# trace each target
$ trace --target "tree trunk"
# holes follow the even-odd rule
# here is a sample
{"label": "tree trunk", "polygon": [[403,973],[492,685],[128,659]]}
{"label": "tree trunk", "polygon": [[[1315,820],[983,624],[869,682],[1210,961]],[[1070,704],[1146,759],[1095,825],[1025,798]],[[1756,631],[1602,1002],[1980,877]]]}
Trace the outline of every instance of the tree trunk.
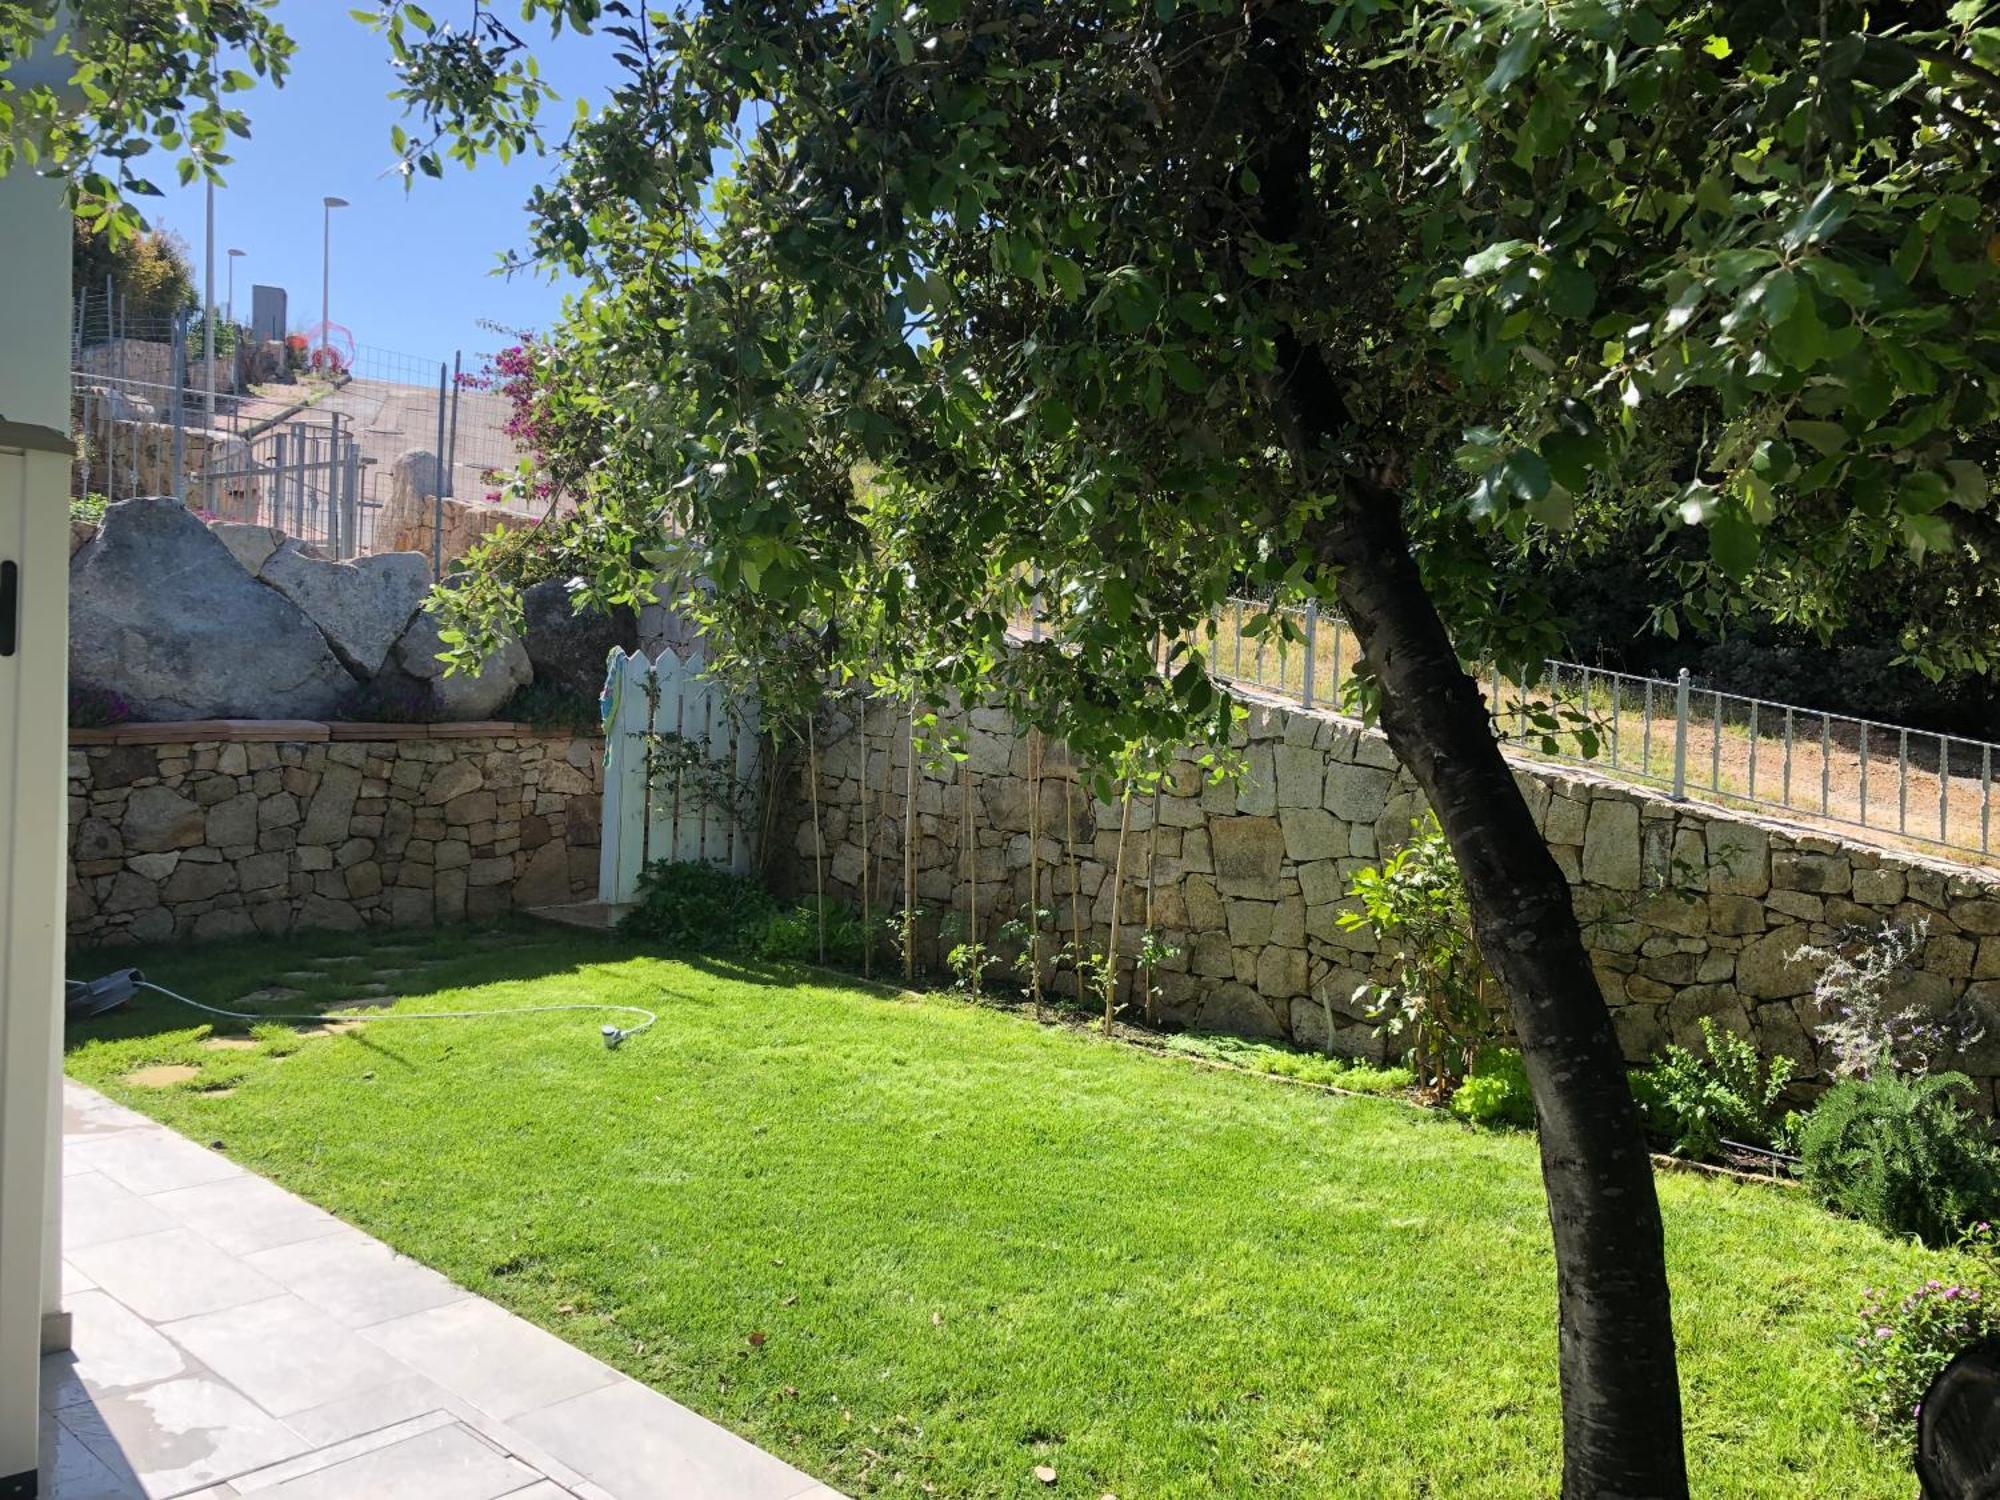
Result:
{"label": "tree trunk", "polygon": [[1652,1167],[1607,1007],[1587,956],[1566,881],[1547,848],[1495,739],[1476,685],[1465,673],[1420,578],[1393,492],[1367,483],[1352,487],[1313,536],[1322,561],[1336,568],[1339,598],[1381,686],[1381,723],[1399,760],[1412,772],[1438,818],[1462,870],[1479,951],[1505,988],[1533,1093],[1558,1276],[1565,1500],[1679,1500],[1687,1494],[1679,1393],[1661,1220]]}

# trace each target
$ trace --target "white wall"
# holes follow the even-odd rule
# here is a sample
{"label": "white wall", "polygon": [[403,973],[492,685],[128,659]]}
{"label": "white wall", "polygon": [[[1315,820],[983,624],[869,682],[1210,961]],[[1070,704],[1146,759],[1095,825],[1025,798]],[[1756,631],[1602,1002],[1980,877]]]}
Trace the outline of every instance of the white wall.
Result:
{"label": "white wall", "polygon": [[0,1490],[37,1468],[39,1359],[46,1329],[59,1330],[57,1260],[60,936],[62,926],[67,634],[67,457],[59,449],[68,425],[69,223],[59,186],[18,171],[0,184],[0,346],[8,355],[0,364],[0,561],[18,565],[15,650],[0,657]]}

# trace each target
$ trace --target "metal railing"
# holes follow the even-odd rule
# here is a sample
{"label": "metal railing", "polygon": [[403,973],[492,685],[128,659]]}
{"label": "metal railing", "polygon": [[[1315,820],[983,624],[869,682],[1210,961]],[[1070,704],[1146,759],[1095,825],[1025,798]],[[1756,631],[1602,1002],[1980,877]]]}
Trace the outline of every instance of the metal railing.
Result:
{"label": "metal railing", "polygon": [[[1587,767],[1602,774],[1660,787],[1675,801],[1696,795],[1719,803],[1855,828],[1980,857],[1993,854],[1993,773],[2000,745],[1697,686],[1685,669],[1670,681],[1551,659],[1525,681],[1490,666],[1467,667],[1481,684],[1499,739],[1529,754]],[[1224,607],[1206,644],[1215,676],[1314,707],[1346,707],[1361,652],[1345,622],[1314,607],[1283,606],[1295,636],[1255,622],[1275,612],[1264,602],[1232,598]]]}
{"label": "metal railing", "polygon": [[201,404],[180,380],[135,379],[100,370],[78,369],[73,375],[73,423],[77,437],[71,493],[117,501],[138,496],[173,495],[206,517],[271,525],[342,560],[369,551],[376,504],[363,495],[365,461],[350,418],[338,411],[305,411],[256,423],[207,425]]}

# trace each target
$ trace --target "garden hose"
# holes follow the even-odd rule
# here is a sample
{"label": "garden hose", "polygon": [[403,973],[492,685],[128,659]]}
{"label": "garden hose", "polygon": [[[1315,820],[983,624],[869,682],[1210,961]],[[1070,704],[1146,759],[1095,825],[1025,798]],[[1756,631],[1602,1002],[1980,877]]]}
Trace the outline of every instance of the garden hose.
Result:
{"label": "garden hose", "polygon": [[600,1033],[607,1049],[613,1049],[656,1024],[658,1014],[641,1007],[611,1003],[571,1003],[461,1011],[407,1012],[376,1011],[361,1016],[336,1010],[313,1014],[252,1013],[229,1010],[202,1003],[147,980],[139,970],[127,969],[105,977],[87,987],[98,1000],[90,1014],[111,1008],[136,989],[147,989],[207,1014],[248,1022],[277,1021],[319,1023],[331,1019],[379,1021],[416,1020],[454,1020],[550,1013],[611,1012],[644,1018],[635,1024],[622,1027],[606,1022]]}

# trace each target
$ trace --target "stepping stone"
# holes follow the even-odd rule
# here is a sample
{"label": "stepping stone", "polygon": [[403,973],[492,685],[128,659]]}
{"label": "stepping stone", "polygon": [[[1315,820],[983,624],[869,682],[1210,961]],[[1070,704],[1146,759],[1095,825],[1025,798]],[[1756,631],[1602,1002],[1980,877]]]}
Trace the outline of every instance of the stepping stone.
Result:
{"label": "stepping stone", "polygon": [[125,1075],[125,1081],[133,1086],[157,1089],[170,1087],[197,1077],[200,1071],[198,1067],[182,1064],[169,1065],[156,1065],[140,1069]]}
{"label": "stepping stone", "polygon": [[257,1051],[262,1044],[254,1038],[235,1036],[211,1036],[201,1043],[203,1050],[220,1051]]}
{"label": "stepping stone", "polygon": [[364,1024],[358,1020],[330,1020],[324,1023],[309,1025],[303,1025],[295,1029],[295,1034],[302,1037],[318,1037],[342,1034],[359,1029]]}
{"label": "stepping stone", "polygon": [[396,995],[379,993],[359,996],[337,1002],[330,1006],[329,1010],[370,1009],[383,1009],[393,1005],[403,997]]}
{"label": "stepping stone", "polygon": [[284,980],[300,983],[314,983],[326,980],[332,976],[324,970],[305,969],[283,973],[278,977]]}
{"label": "stepping stone", "polygon": [[285,1002],[299,998],[305,993],[301,990],[277,986],[269,986],[238,996],[237,1004],[264,1004]]}

